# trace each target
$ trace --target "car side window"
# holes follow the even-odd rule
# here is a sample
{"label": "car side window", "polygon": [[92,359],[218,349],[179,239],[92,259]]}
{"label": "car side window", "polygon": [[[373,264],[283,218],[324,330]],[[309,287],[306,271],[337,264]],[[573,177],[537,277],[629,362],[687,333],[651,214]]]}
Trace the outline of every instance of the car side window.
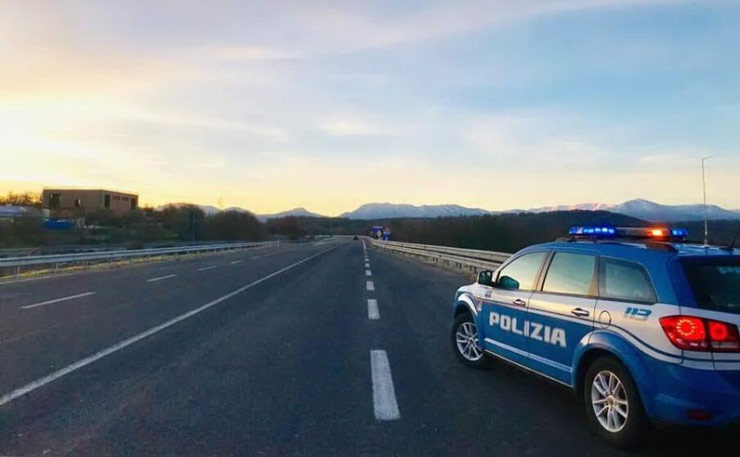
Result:
{"label": "car side window", "polygon": [[647,273],[643,267],[637,263],[621,260],[606,258],[601,258],[600,265],[599,295],[604,298],[650,303],[654,303],[656,299],[655,293]]}
{"label": "car side window", "polygon": [[501,288],[511,290],[533,290],[538,273],[547,253],[543,251],[523,255],[514,260],[500,271],[496,285]]}
{"label": "car side window", "polygon": [[544,292],[586,296],[596,294],[596,288],[594,282],[596,267],[596,256],[587,254],[580,254],[565,252],[558,252],[554,254],[546,275],[543,287]]}

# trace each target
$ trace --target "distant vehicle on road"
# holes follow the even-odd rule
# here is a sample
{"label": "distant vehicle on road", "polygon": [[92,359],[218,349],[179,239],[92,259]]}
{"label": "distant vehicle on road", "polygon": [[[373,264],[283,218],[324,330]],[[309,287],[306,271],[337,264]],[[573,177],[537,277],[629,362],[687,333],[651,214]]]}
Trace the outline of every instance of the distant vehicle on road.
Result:
{"label": "distant vehicle on road", "polygon": [[359,240],[358,236],[355,235],[353,238],[353,240]]}
{"label": "distant vehicle on road", "polygon": [[464,365],[483,368],[494,356],[572,388],[583,402],[588,420],[598,435],[621,448],[637,445],[651,424],[674,424],[695,426],[721,426],[740,423],[740,250],[734,248],[735,241],[728,247],[701,246],[684,243],[688,233],[683,229],[592,227],[572,227],[569,239],[529,247],[513,255],[495,272],[481,271],[477,283],[459,288],[454,299],[454,321],[451,331],[452,348]]}

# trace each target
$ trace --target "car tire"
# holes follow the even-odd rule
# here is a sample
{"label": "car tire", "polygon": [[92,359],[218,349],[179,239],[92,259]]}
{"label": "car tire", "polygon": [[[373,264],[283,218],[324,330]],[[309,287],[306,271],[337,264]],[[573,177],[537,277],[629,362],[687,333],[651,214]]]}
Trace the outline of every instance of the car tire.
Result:
{"label": "car tire", "polygon": [[623,449],[631,449],[638,447],[649,425],[639,394],[633,379],[626,367],[613,357],[602,357],[595,360],[590,366],[584,378],[582,395],[587,418],[591,426],[597,435],[614,446]]}
{"label": "car tire", "polygon": [[475,322],[472,316],[468,311],[459,315],[455,318],[452,326],[450,335],[452,348],[458,359],[465,365],[474,368],[483,369],[489,366],[490,360],[479,344],[477,329]]}

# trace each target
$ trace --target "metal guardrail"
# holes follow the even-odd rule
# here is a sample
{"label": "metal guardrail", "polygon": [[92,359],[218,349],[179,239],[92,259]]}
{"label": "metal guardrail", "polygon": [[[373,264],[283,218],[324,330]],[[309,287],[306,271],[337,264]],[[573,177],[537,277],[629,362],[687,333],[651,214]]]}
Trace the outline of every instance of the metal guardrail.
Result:
{"label": "metal guardrail", "polygon": [[137,258],[164,257],[169,255],[177,257],[182,254],[194,254],[262,247],[278,247],[280,242],[270,241],[268,242],[212,244],[163,248],[106,251],[36,256],[26,256],[0,259],[0,276],[2,276],[2,269],[11,268],[15,277],[19,275],[23,267],[47,265],[53,265],[55,272],[62,264],[81,263],[86,267],[89,262],[106,262],[110,264],[119,260],[128,260],[132,261]]}
{"label": "metal guardrail", "polygon": [[494,270],[512,255],[510,253],[458,248],[443,246],[377,240],[368,238],[373,246],[390,252],[394,252],[424,259],[431,262],[461,269],[467,269],[476,273],[481,270]]}

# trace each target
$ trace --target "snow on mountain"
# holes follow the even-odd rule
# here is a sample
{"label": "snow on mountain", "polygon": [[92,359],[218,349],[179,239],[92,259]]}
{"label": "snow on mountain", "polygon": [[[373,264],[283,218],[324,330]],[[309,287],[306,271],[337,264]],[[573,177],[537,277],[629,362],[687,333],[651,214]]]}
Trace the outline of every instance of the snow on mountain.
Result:
{"label": "snow on mountain", "polygon": [[[614,212],[650,221],[674,222],[681,221],[704,220],[704,208],[703,204],[678,205],[664,205],[642,199],[635,199],[616,205],[608,210]],[[712,220],[723,219],[735,219],[740,218],[740,212],[737,211],[727,210],[715,205],[707,205],[707,217]]]}
{"label": "snow on mountain", "polygon": [[529,209],[525,212],[538,213],[560,211],[572,211],[576,210],[589,211],[597,211],[601,210],[606,211],[610,211],[615,205],[600,203],[581,203],[583,204],[549,206]]}
{"label": "snow on mountain", "polygon": [[325,216],[315,213],[309,211],[304,208],[300,207],[273,214],[258,215],[257,218],[262,221],[271,219],[291,216],[302,217],[325,217]]}
{"label": "snow on mountain", "polygon": [[[704,208],[703,204],[683,205],[665,205],[642,199],[635,199],[618,204],[589,203],[572,205],[562,205],[549,207],[535,208],[525,211],[536,213],[554,211],[583,210],[589,211],[602,210],[621,214],[653,222],[670,222],[704,220]],[[740,217],[740,211],[727,210],[715,205],[707,205],[707,211],[708,219],[714,220],[721,219],[735,219]]]}
{"label": "snow on mountain", "polygon": [[443,217],[466,216],[476,216],[480,215],[491,214],[491,212],[483,209],[475,208],[469,208],[457,205],[424,205],[418,206],[407,204],[377,203],[367,203],[350,212],[343,213],[340,217],[352,219],[374,219],[397,218],[428,218]]}

